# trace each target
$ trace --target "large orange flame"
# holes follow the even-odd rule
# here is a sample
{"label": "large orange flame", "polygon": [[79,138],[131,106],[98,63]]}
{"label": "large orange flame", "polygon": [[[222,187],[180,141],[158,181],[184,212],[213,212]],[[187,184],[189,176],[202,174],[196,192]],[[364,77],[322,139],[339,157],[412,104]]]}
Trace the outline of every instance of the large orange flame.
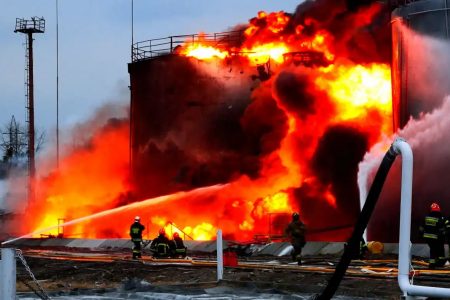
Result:
{"label": "large orange flame", "polygon": [[[336,124],[349,124],[368,135],[371,143],[375,142],[382,134],[391,132],[391,95],[389,66],[381,63],[357,64],[348,59],[341,53],[334,52],[334,37],[325,29],[319,28],[311,33],[316,21],[307,19],[303,24],[289,30],[290,16],[283,12],[270,13],[259,12],[257,17],[251,20],[244,32],[245,39],[239,47],[220,49],[206,41],[187,42],[178,50],[178,54],[196,59],[221,61],[237,54],[242,57],[249,68],[270,62],[275,62],[278,68],[272,67],[272,77],[253,91],[253,98],[257,99],[263,94],[275,98],[276,104],[285,116],[285,130],[278,149],[260,156],[261,166],[258,178],[250,178],[245,175],[234,177],[233,181],[216,189],[199,193],[187,193],[180,196],[169,195],[170,202],[161,201],[151,207],[144,205],[120,214],[97,220],[82,222],[65,229],[65,236],[96,237],[127,237],[129,224],[136,213],[141,216],[149,237],[155,236],[159,228],[165,228],[168,233],[180,232],[195,239],[206,240],[214,238],[216,229],[221,227],[226,234],[240,240],[251,239],[256,234],[267,233],[267,219],[270,214],[288,213],[303,208],[295,199],[300,188],[304,198],[318,195],[328,213],[323,223],[333,224],[332,214],[338,212],[339,208],[334,188],[331,183],[321,182],[310,166],[317,146],[328,128]],[[71,220],[128,203],[132,198],[127,194],[132,187],[128,186],[129,128],[123,124],[117,127],[96,132],[89,146],[69,153],[62,160],[60,169],[49,176],[37,180],[37,201],[33,207],[35,218],[25,220],[27,229],[37,229],[56,224],[58,218]],[[301,116],[274,91],[278,74],[284,69],[298,76],[307,77],[309,85],[306,91],[315,97],[314,107]],[[308,52],[321,53],[326,60],[313,68],[291,65],[284,59],[287,53],[304,53]],[[316,222],[305,216],[307,222]],[[372,125],[366,127],[369,118]],[[344,239],[343,235],[335,239]],[[155,173],[159,170],[148,170]]]}

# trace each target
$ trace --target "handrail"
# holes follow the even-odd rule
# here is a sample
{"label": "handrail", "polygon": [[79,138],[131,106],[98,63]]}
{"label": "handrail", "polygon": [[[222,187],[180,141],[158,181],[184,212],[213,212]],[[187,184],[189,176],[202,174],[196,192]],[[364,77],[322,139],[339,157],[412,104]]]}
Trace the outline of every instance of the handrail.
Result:
{"label": "handrail", "polygon": [[208,34],[200,34],[178,35],[141,41],[137,42],[132,45],[132,62],[153,58],[161,55],[173,53],[176,47],[182,45],[196,44],[200,42],[210,44],[216,47],[218,46],[226,48],[241,44],[243,40],[243,30],[231,31]]}
{"label": "handrail", "polygon": [[173,222],[169,221],[168,220],[167,225],[171,225],[171,228],[173,230],[172,228],[174,228],[181,232],[184,236],[183,240],[187,239],[186,238],[186,236],[192,240],[194,240],[194,238],[189,235],[184,231],[175,225],[174,226]]}

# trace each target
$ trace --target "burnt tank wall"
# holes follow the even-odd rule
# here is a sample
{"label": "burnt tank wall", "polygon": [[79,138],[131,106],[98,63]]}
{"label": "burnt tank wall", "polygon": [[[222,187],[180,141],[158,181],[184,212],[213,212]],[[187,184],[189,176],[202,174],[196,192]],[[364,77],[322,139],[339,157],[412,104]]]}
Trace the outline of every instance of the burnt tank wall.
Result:
{"label": "burnt tank wall", "polygon": [[[229,78],[222,77],[223,66],[207,66],[209,71],[205,72],[201,62],[194,59],[175,55],[167,55],[132,63],[128,66],[131,82],[131,166],[132,180],[137,197],[151,197],[207,185],[226,182],[236,173],[257,174],[257,155],[246,155],[244,136],[241,126],[240,120],[250,102],[251,88],[248,74],[238,72],[240,78],[232,78],[237,73],[227,73]],[[234,85],[229,86],[224,83],[228,79],[233,80]],[[217,75],[213,72],[217,68]]]}

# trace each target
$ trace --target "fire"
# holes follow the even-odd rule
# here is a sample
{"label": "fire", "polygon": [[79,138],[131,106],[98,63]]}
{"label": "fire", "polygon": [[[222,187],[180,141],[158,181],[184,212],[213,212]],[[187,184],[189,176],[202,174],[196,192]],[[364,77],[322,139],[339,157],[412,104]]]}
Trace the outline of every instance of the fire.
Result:
{"label": "fire", "polygon": [[[239,82],[230,92],[224,83],[219,90],[206,95],[211,83],[221,80],[204,80],[205,87],[188,97],[180,91],[180,103],[167,103],[177,116],[164,112],[164,128],[148,140],[146,145],[138,150],[146,153],[150,162],[143,161],[143,170],[155,178],[167,178],[157,182],[167,188],[162,193],[149,183],[149,194],[159,197],[143,200],[135,196],[133,182],[129,173],[129,123],[98,129],[85,146],[65,153],[59,170],[37,178],[38,195],[33,212],[36,218],[25,221],[27,231],[56,224],[59,217],[70,220],[133,203],[135,207],[93,220],[78,223],[65,229],[65,236],[78,235],[82,237],[128,237],[128,229],[135,215],[140,215],[149,238],[155,237],[161,227],[170,235],[175,232],[200,240],[214,239],[217,229],[223,229],[225,237],[238,240],[252,239],[254,235],[268,232],[268,214],[276,214],[280,217],[298,210],[309,228],[334,228],[354,221],[354,188],[358,160],[383,134],[392,132],[390,70],[388,63],[352,59],[353,45],[367,35],[364,30],[355,34],[358,28],[367,24],[378,10],[370,5],[371,18],[365,17],[363,8],[356,14],[322,19],[314,14],[292,16],[284,12],[259,12],[243,30],[243,40],[228,47],[203,38],[191,43],[187,41],[176,50],[176,54],[217,63],[217,67],[231,74],[227,80],[233,81],[232,71],[240,69]],[[202,102],[191,110],[181,102],[197,96]],[[264,80],[256,75],[263,64],[271,66]],[[340,235],[328,234],[329,239],[346,240],[345,232]],[[210,67],[201,70],[214,78]],[[286,59],[290,54],[295,58],[292,63]],[[167,171],[164,164],[176,166]],[[222,169],[229,172],[220,177]],[[249,83],[249,78],[260,78]],[[211,185],[208,180],[216,175]],[[194,66],[202,68],[202,62]]]}
{"label": "fire", "polygon": [[218,49],[211,46],[208,46],[200,44],[192,44],[185,48],[182,53],[183,53],[188,57],[194,57],[200,60],[206,60],[210,59],[217,58],[223,59],[229,55],[227,51],[222,51]]}
{"label": "fire", "polygon": [[268,25],[266,30],[272,33],[278,33],[284,30],[290,19],[290,18],[286,13],[282,11],[269,13],[269,14],[263,11],[259,11],[257,17],[251,20],[249,25],[245,31],[244,30],[245,35],[249,38],[258,33],[258,32],[262,28],[258,25],[261,23],[267,23]]}
{"label": "fire", "polygon": [[[390,66],[385,64],[353,65],[344,65],[332,65],[324,70],[322,74],[315,81],[316,85],[330,94],[339,106],[339,112],[336,119],[339,121],[357,118],[365,115],[368,109],[377,109],[389,118],[391,117],[392,101],[390,71]],[[385,128],[386,132],[391,128]]]}
{"label": "fire", "polygon": [[202,223],[193,227],[188,226],[183,229],[183,231],[187,234],[193,237],[194,240],[210,240],[216,237],[216,230],[213,225],[205,222]]}
{"label": "fire", "polygon": [[285,212],[289,211],[290,208],[288,198],[288,194],[287,194],[283,192],[279,192],[272,196],[268,195],[263,200],[264,206],[268,212],[273,213],[281,212]]}
{"label": "fire", "polygon": [[262,64],[267,62],[271,59],[277,63],[283,63],[284,59],[283,55],[289,51],[288,47],[281,43],[269,43],[267,44],[259,45],[249,49],[246,48],[242,49],[242,53],[249,59],[252,65]]}

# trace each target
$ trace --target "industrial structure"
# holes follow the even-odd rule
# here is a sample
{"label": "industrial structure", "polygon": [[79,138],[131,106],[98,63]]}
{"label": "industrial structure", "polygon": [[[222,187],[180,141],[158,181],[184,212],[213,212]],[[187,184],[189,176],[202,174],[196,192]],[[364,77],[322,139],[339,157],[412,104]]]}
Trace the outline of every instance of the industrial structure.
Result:
{"label": "industrial structure", "polygon": [[[152,183],[158,187],[158,182],[171,181],[163,176],[168,172],[163,172],[156,178],[148,178],[153,175],[146,171],[154,158],[149,142],[168,133],[173,125],[182,115],[197,114],[212,114],[221,109],[229,103],[221,102],[221,97],[211,97],[212,94],[221,95],[221,85],[216,81],[223,75],[217,72],[216,79],[199,71],[196,64],[202,64],[202,62],[183,56],[177,55],[177,49],[187,41],[194,43],[199,41],[199,35],[189,35],[187,36],[177,36],[135,43],[133,47],[132,63],[129,64],[128,70],[130,74],[131,90],[130,113],[131,174],[136,185],[137,193],[140,198],[155,196],[149,193]],[[223,45],[231,45],[239,43],[242,32],[232,32],[209,35],[205,37]],[[174,181],[173,186],[164,191],[160,190],[158,194],[170,193],[185,183],[182,174]],[[242,90],[247,84],[243,74],[235,71],[225,74],[230,78],[241,82]],[[175,165],[168,162],[162,168],[173,168],[173,173],[177,169],[183,169],[181,162]],[[229,61],[230,68],[237,65],[235,61]],[[248,88],[247,99],[251,92]],[[182,100],[179,95],[183,95]],[[242,112],[242,108],[238,109]]]}
{"label": "industrial structure", "polygon": [[[450,22],[450,1],[446,0],[435,1],[426,0],[422,1],[406,1],[392,12],[392,59],[393,107],[395,128],[403,128],[411,117],[418,118],[421,113],[427,113],[440,106],[445,95],[450,94],[450,81],[447,75],[442,75],[435,73],[420,77],[416,75],[423,67],[428,69],[436,65],[440,65],[444,68],[448,68],[448,51],[430,48],[425,49],[417,46],[416,42],[419,38],[416,34],[422,35],[441,40],[449,40]],[[419,53],[430,58],[429,63],[433,65],[422,65],[416,60]],[[416,88],[422,84],[427,85],[427,95]],[[415,34],[408,34],[403,28],[411,29]],[[421,53],[428,50],[432,50],[427,53]]]}
{"label": "industrial structure", "polygon": [[[271,58],[254,66],[243,65],[240,51],[234,51],[243,43],[243,31],[233,31],[206,35],[174,36],[132,44],[132,61],[128,66],[131,84],[130,117],[130,166],[134,196],[138,200],[209,185],[230,182],[237,171],[252,179],[258,172],[247,160],[256,160],[263,150],[246,152],[239,126],[245,112],[251,104],[252,91],[272,77]],[[144,257],[142,268],[158,267],[182,264],[184,268],[217,268],[217,282],[229,275],[224,272],[224,249],[247,257],[225,267],[230,268],[268,271],[282,278],[281,273],[294,272],[321,275],[335,272],[340,274],[335,284],[320,299],[330,299],[335,293],[344,274],[368,281],[384,280],[385,288],[397,277],[406,300],[421,295],[442,297],[450,295],[447,285],[448,270],[428,270],[426,262],[411,259],[411,255],[426,257],[428,249],[425,244],[411,244],[412,171],[413,167],[411,147],[403,140],[398,138],[390,148],[380,166],[380,177],[376,176],[365,206],[354,227],[345,211],[356,204],[350,199],[342,211],[336,210],[335,228],[325,227],[323,231],[354,230],[348,242],[308,241],[303,253],[306,264],[294,266],[278,257],[287,256],[291,249],[290,242],[266,243],[276,236],[282,236],[289,213],[268,213],[268,234],[256,235],[251,242],[222,241],[222,230],[217,231],[217,241],[186,241],[194,258],[186,260],[158,260],[152,257]],[[424,94],[416,88],[422,84],[411,74],[416,71],[417,61],[412,58],[415,50],[412,42],[415,37],[407,33],[406,28],[426,35],[445,39],[449,38],[448,7],[450,0],[434,1],[425,0],[397,3],[392,15],[392,36],[393,56],[392,65],[393,117],[394,129],[403,128],[411,117],[415,118],[438,107],[445,94],[450,93],[450,82],[439,83],[445,88],[434,90],[432,101],[423,101]],[[385,260],[379,251],[372,252],[374,260],[359,261],[347,270],[359,247],[363,232],[369,222],[387,175],[396,155],[402,155],[403,176],[400,243],[385,243],[384,254],[398,254],[398,260]],[[72,261],[102,262],[106,264],[128,263],[126,255],[131,247],[131,242],[125,239],[63,239],[65,219],[58,219],[58,235],[41,235],[41,237],[58,237],[62,239],[29,239],[20,237],[3,243],[18,248],[28,248],[28,254],[35,259],[59,260],[65,263]],[[32,33],[44,33],[44,19],[32,18],[32,20],[17,19],[16,32],[28,34],[27,53],[27,102],[29,130],[28,151],[30,183],[35,173],[34,154],[34,127]],[[230,56],[220,62],[205,62],[180,54],[180,47],[205,41],[217,47],[229,49]],[[330,65],[322,51],[293,51],[284,54],[282,64],[306,69]],[[4,264],[13,261],[16,254],[21,260],[23,256],[8,249],[3,256]],[[195,165],[189,161],[180,144],[193,151],[198,159]],[[168,212],[181,203],[168,203],[164,211]],[[233,139],[223,139],[225,131],[233,131]],[[315,203],[314,210],[323,215],[322,204]],[[237,152],[237,162],[231,163],[229,153]],[[360,281],[354,286],[363,291],[367,284]],[[323,233],[318,230],[309,232],[310,238]],[[11,299],[16,292],[15,288],[7,290]],[[429,280],[443,288],[428,287]],[[29,200],[33,200],[33,188],[30,184]],[[324,285],[308,282],[308,288]],[[353,188],[354,182],[345,182],[345,187]],[[395,226],[383,219],[391,231]],[[411,277],[415,275],[419,275],[413,286]],[[343,253],[341,263],[334,260]],[[258,214],[256,205],[251,214]],[[234,208],[244,204],[237,201]],[[370,236],[382,240],[384,236]],[[213,72],[202,72],[206,67]],[[157,175],[147,170],[158,170]],[[15,266],[11,276],[16,277]],[[445,60],[445,56],[432,58]],[[393,289],[388,293],[395,294],[397,290]],[[274,262],[272,256],[281,260]],[[389,233],[377,231],[385,236]],[[245,159],[238,156],[245,153]],[[306,292],[316,293],[317,289]],[[195,209],[203,209],[199,204]]]}
{"label": "industrial structure", "polygon": [[26,72],[25,85],[27,102],[26,109],[27,107],[26,121],[28,124],[28,161],[29,185],[29,202],[31,203],[34,201],[35,193],[33,185],[33,178],[34,180],[36,170],[35,165],[35,135],[34,112],[34,81],[33,58],[33,34],[38,33],[44,33],[45,29],[45,21],[43,17],[33,17],[30,19],[17,18],[16,21],[15,32],[26,34]]}
{"label": "industrial structure", "polygon": [[[410,120],[417,120],[439,108],[444,102],[445,98],[450,92],[450,80],[448,74],[450,63],[449,51],[450,1],[424,1],[399,1],[391,15],[392,45],[392,62],[391,67],[392,89],[392,107],[394,128],[402,130]],[[449,197],[446,188],[438,183],[434,185],[429,182],[423,184],[424,178],[420,178],[414,185],[416,199],[413,203],[412,218],[412,241],[420,241],[418,229],[424,213],[424,204],[434,200],[442,203],[445,211],[450,208],[445,200]],[[391,228],[398,228],[399,224],[398,218],[386,217],[386,210],[393,216],[398,215],[400,207],[391,203],[396,200],[385,193],[378,204],[368,230],[370,239],[383,239],[393,242],[398,238],[396,231],[391,234],[387,234]],[[418,161],[423,164],[425,157]],[[415,168],[415,172],[421,171]],[[432,176],[430,174],[421,176]]]}
{"label": "industrial structure", "polygon": [[[243,30],[210,34],[175,36],[134,43],[133,48],[132,61],[128,67],[131,85],[130,118],[131,175],[137,199],[143,199],[198,187],[228,182],[237,170],[251,177],[256,173],[254,167],[249,166],[247,157],[239,154],[248,142],[244,140],[240,122],[251,101],[251,94],[254,88],[270,78],[272,74],[270,58],[250,67],[242,61],[242,53],[237,50],[244,40]],[[215,60],[206,62],[180,54],[181,48],[206,42],[216,48],[227,49],[230,54],[225,61]],[[322,53],[314,51],[296,51],[283,54],[283,64],[310,68],[328,65]],[[283,231],[290,218],[290,214],[267,214],[268,223],[262,232],[253,238],[260,239],[272,239],[283,235]],[[182,132],[181,136],[190,137],[180,142],[192,152],[214,154],[203,156],[197,165],[190,164],[189,160],[183,157],[183,149],[178,149],[176,145],[163,141],[177,130]],[[224,151],[235,152],[239,165],[233,165],[225,158],[221,160],[220,157]],[[348,224],[339,224],[334,230],[348,229]],[[233,129],[234,139],[227,138],[225,132]],[[251,153],[252,160],[257,160],[259,153]],[[318,236],[330,228],[324,228],[316,232]],[[156,173],[150,171],[156,165],[160,171]],[[204,72],[202,68],[213,68],[212,72]],[[207,132],[199,137],[199,132]]]}

